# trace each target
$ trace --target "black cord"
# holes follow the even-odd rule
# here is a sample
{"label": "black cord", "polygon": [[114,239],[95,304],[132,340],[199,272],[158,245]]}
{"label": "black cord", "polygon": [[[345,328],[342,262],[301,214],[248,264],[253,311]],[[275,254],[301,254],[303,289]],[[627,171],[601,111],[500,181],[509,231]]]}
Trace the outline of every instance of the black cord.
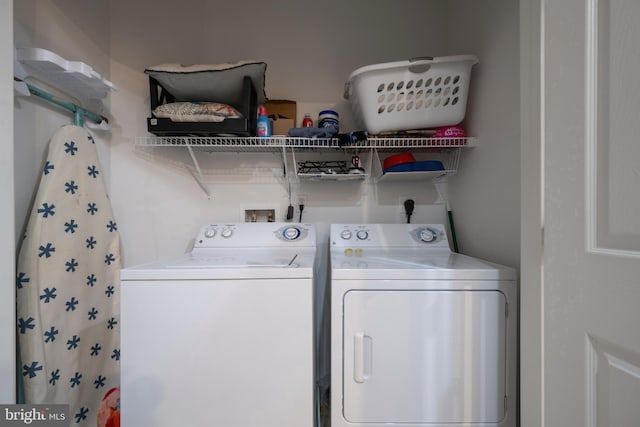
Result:
{"label": "black cord", "polygon": [[407,219],[407,223],[410,223],[410,219],[414,210],[415,203],[413,199],[408,199],[404,201],[404,206]]}
{"label": "black cord", "polygon": [[[288,187],[289,203],[290,201],[287,211],[286,220],[290,220],[294,218],[294,214],[293,210],[294,210],[292,203],[291,184],[289,181]],[[285,168],[285,172],[286,174],[286,170]]]}
{"label": "black cord", "polygon": [[302,220],[302,215],[304,208],[304,204],[300,204],[299,207],[299,221],[301,224]]}

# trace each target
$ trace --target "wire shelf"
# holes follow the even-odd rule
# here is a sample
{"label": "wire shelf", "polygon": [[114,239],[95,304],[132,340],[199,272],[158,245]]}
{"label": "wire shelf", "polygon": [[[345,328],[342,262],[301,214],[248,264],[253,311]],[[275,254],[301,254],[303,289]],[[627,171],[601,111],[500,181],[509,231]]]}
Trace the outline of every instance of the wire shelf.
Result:
{"label": "wire shelf", "polygon": [[235,137],[231,136],[225,137],[209,137],[187,136],[144,136],[135,138],[135,145],[140,146],[173,147],[192,147],[202,149],[206,151],[217,151],[222,152],[226,151],[237,152],[260,152],[281,151],[285,145],[284,138]]}
{"label": "wire shelf", "polygon": [[[370,137],[365,140],[342,145],[340,138],[313,138],[278,136],[265,138],[261,137],[222,136],[212,137],[188,136],[140,136],[135,138],[135,145],[149,147],[184,147],[188,150],[195,169],[194,177],[210,199],[210,193],[204,182],[204,176],[194,151],[219,152],[262,152],[281,153],[285,171],[288,163],[287,158],[290,154],[296,167],[293,175],[302,180],[324,180],[347,181],[366,180],[370,175],[368,166],[366,169],[352,168],[359,171],[355,173],[350,169],[345,173],[317,171],[301,171],[297,170],[296,152],[315,153],[334,153],[342,155],[358,155],[364,152],[370,152],[369,165],[373,167],[373,175],[377,180],[416,179],[432,178],[442,175],[451,175],[456,173],[461,149],[474,147],[478,144],[475,137],[453,138],[436,138],[424,136],[383,137]],[[396,151],[408,150],[427,153],[435,153],[444,158],[445,171],[423,173],[400,173],[384,176],[379,153]]]}
{"label": "wire shelf", "polygon": [[187,146],[204,148],[208,151],[280,151],[287,148],[299,150],[334,150],[357,151],[369,149],[375,149],[379,151],[413,150],[426,149],[443,149],[469,147],[477,146],[477,139],[472,137],[455,138],[405,137],[371,137],[364,141],[360,141],[348,144],[341,144],[338,138],[271,137],[267,138],[261,137],[237,137],[231,136],[209,137],[187,136],[162,137],[156,136],[136,137],[135,144],[141,146]]}
{"label": "wire shelf", "polygon": [[380,152],[387,151],[409,150],[432,149],[442,149],[465,148],[475,147],[477,144],[477,139],[473,137],[443,138],[423,137],[375,137],[367,139],[365,148],[375,149]]}

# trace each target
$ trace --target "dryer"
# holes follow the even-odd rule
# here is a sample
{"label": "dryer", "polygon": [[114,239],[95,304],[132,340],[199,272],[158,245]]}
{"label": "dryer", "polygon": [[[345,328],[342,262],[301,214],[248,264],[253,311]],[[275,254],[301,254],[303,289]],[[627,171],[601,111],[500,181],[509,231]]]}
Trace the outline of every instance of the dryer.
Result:
{"label": "dryer", "polygon": [[313,275],[316,247],[315,229],[311,224],[249,223],[229,224],[218,223],[203,225],[195,238],[193,250],[183,256],[123,269],[121,275],[121,425],[138,427],[215,426],[313,427],[314,422]]}
{"label": "dryer", "polygon": [[330,232],[331,291],[331,427],[384,427],[488,426],[515,427],[517,418],[517,288],[516,275],[513,269],[451,252],[444,225],[388,224],[332,224]]}

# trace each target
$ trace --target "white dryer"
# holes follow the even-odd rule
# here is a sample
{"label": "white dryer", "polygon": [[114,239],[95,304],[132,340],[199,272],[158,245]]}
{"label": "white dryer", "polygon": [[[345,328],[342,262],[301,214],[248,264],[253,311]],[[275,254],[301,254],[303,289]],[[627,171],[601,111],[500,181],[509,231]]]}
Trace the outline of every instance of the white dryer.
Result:
{"label": "white dryer", "polygon": [[308,224],[259,223],[207,224],[198,232],[192,252],[178,258],[128,268],[121,271],[121,417],[123,427],[223,426],[228,427],[312,427],[314,423],[313,272],[316,248],[315,228]]}
{"label": "white dryer", "polygon": [[488,426],[515,427],[517,419],[517,290],[516,273],[512,269],[451,252],[443,225],[389,224],[334,225],[330,230],[331,272],[331,427],[435,427]]}

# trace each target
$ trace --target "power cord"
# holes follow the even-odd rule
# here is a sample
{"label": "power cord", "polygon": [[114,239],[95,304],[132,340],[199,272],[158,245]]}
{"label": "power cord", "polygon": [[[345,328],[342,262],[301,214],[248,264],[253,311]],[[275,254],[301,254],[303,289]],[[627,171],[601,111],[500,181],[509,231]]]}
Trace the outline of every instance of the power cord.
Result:
{"label": "power cord", "polygon": [[[291,191],[291,184],[289,181],[288,195],[289,193],[289,205],[287,211],[286,220],[290,220],[293,219],[294,215],[294,208],[292,204]],[[286,171],[285,169],[285,173],[286,175]]]}
{"label": "power cord", "polygon": [[299,207],[299,221],[301,224],[302,220],[302,215],[304,208],[304,204],[300,204]]}
{"label": "power cord", "polygon": [[404,206],[407,219],[407,223],[410,223],[410,220],[414,210],[415,204],[414,200],[410,199],[408,199],[404,201]]}

